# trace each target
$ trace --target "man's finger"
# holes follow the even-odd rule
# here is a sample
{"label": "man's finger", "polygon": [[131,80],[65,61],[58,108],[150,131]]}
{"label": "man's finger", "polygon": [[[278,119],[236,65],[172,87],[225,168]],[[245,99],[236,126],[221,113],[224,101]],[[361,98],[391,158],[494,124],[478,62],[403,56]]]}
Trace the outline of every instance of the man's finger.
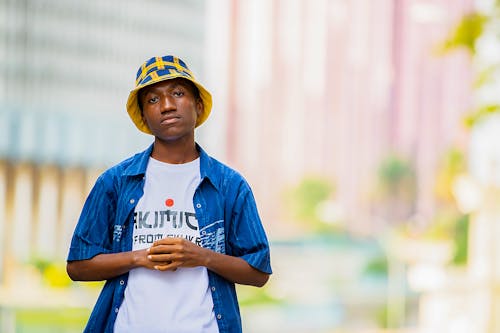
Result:
{"label": "man's finger", "polygon": [[163,264],[159,265],[155,265],[154,268],[155,269],[161,271],[166,271],[170,270],[174,271],[178,269],[179,264],[175,262],[171,262],[170,260],[170,262]]}
{"label": "man's finger", "polygon": [[148,259],[151,261],[156,262],[171,262],[172,259],[170,254],[156,254],[152,255],[148,255]]}
{"label": "man's finger", "polygon": [[155,247],[161,245],[171,245],[178,244],[183,241],[183,238],[173,237],[168,237],[155,241],[152,246],[153,247]]}

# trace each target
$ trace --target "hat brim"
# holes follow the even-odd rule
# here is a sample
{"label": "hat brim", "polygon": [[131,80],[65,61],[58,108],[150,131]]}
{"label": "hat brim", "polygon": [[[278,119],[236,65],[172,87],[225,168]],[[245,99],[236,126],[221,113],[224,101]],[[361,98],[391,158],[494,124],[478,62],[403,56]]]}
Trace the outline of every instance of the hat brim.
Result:
{"label": "hat brim", "polygon": [[130,92],[126,105],[128,113],[133,122],[140,131],[152,135],[151,131],[143,119],[142,112],[139,106],[138,95],[139,90],[147,86],[160,82],[177,78],[183,78],[193,82],[198,89],[203,103],[203,112],[198,117],[195,126],[196,128],[205,122],[211,112],[212,104],[212,95],[199,83],[186,76],[173,74],[166,77],[160,77],[155,80],[151,80],[144,84],[136,87]]}

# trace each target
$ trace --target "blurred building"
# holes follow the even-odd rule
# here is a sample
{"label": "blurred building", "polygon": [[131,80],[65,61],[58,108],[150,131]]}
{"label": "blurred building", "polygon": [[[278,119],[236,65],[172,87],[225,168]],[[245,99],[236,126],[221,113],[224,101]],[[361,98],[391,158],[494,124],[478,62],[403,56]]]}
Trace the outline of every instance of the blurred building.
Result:
{"label": "blurred building", "polygon": [[462,54],[440,57],[434,52],[461,15],[471,9],[472,0],[384,0],[375,2],[366,0],[253,0],[104,2],[0,0],[0,153],[2,174],[0,188],[2,251],[19,260],[26,260],[35,253],[50,256],[64,253],[83,199],[99,170],[146,146],[151,138],[136,132],[124,111],[124,104],[138,65],[151,55],[173,52],[185,59],[214,95],[214,112],[199,132],[207,149],[242,172],[252,184],[264,218],[273,235],[287,235],[289,226],[284,223],[283,191],[308,174],[321,174],[336,185],[338,201],[353,232],[371,232],[384,226],[373,215],[372,193],[379,164],[390,151],[407,155],[417,170],[417,199],[411,211],[429,219],[434,209],[433,189],[435,173],[440,157],[445,150],[462,139],[459,118],[469,107],[470,65]]}
{"label": "blurred building", "polygon": [[437,51],[454,25],[472,6],[473,0],[384,0],[380,1],[360,0],[261,0],[249,1],[228,0],[217,2],[220,17],[213,23],[226,33],[224,38],[219,36],[217,50],[228,50],[225,61],[229,67],[224,74],[226,89],[217,96],[227,110],[224,121],[228,138],[226,148],[227,158],[255,184],[258,202],[274,233],[286,235],[288,226],[283,223],[283,187],[295,185],[306,174],[321,174],[336,184],[338,200],[346,217],[347,227],[352,231],[364,233],[379,230],[385,226],[373,216],[374,204],[371,197],[380,163],[390,152],[398,152],[410,160],[417,172],[416,200],[409,213],[423,216],[428,222],[434,212],[434,180],[442,153],[454,145],[462,143],[464,137],[459,118],[470,108],[471,65],[465,54],[439,56]]}
{"label": "blurred building", "polygon": [[152,56],[173,53],[186,60],[196,74],[202,78],[204,41],[205,5],[201,0],[179,1],[113,1],[0,0],[0,277],[6,261],[24,262],[35,257],[61,259],[65,257],[71,235],[84,199],[100,170],[147,146],[152,141],[150,136],[140,134],[129,120],[125,110],[126,99],[135,82],[135,73],[140,64]]}
{"label": "blurred building", "polygon": [[[440,57],[437,51],[450,30],[463,14],[472,9],[474,0],[174,0],[155,1],[0,0],[0,282],[5,282],[5,268],[34,258],[63,259],[84,199],[96,177],[102,169],[147,146],[152,138],[136,131],[125,112],[125,101],[134,81],[136,68],[149,56],[175,53],[188,62],[194,72],[213,94],[214,108],[209,121],[198,130],[200,141],[212,154],[240,170],[248,179],[255,193],[264,222],[272,237],[297,235],[286,220],[283,191],[309,174],[321,175],[336,185],[336,196],[350,231],[364,233],[381,231],[387,224],[375,216],[377,205],[372,198],[377,169],[389,153],[396,152],[409,159],[417,173],[416,197],[408,213],[422,216],[426,224],[435,212],[434,181],[441,156],[451,146],[465,144],[460,118],[472,106],[470,60],[463,54],[457,53]],[[454,291],[449,299],[440,295],[423,295],[420,321],[425,324],[461,317],[462,307],[448,316],[435,307],[462,297],[480,312],[482,304],[491,304],[490,313],[497,313],[500,306],[493,302],[473,302]],[[318,275],[315,265],[325,269],[352,265],[326,253],[322,257],[300,249],[306,263],[312,264],[309,276]],[[494,241],[482,242],[490,229],[484,229],[474,243],[488,244],[474,252],[474,264],[486,271]],[[297,294],[322,300],[305,288],[295,288],[300,274],[283,283]],[[294,260],[288,249],[282,253],[282,265]],[[489,289],[481,288],[479,298],[490,298]],[[311,283],[326,301],[329,295]]]}

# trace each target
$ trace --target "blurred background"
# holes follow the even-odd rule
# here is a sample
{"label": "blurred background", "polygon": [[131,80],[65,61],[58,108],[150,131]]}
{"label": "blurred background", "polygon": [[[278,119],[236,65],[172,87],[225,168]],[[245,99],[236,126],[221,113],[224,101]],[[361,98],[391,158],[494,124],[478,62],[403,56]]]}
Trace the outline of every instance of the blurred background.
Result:
{"label": "blurred background", "polygon": [[199,80],[213,93],[214,105],[210,119],[197,130],[197,141],[212,155],[243,173],[252,186],[271,245],[273,276],[264,288],[238,287],[245,333],[301,332],[362,333],[388,332],[415,333],[500,333],[500,232],[500,0],[140,0],[0,0],[0,332],[82,332],[102,283],[74,283],[66,276],[65,261],[72,232],[87,194],[100,172],[148,146],[153,138],[136,130],[124,109],[128,93],[133,88],[137,69],[149,57],[174,54],[186,61]]}

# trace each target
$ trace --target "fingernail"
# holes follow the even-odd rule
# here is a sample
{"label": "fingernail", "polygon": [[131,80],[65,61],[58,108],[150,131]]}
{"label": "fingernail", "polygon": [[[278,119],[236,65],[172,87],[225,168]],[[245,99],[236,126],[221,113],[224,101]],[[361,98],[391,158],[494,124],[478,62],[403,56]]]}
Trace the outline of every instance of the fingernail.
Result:
{"label": "fingernail", "polygon": [[154,266],[154,269],[159,270],[159,267],[158,266]]}
{"label": "fingernail", "polygon": [[152,259],[152,255],[148,255],[147,257],[148,259]]}

